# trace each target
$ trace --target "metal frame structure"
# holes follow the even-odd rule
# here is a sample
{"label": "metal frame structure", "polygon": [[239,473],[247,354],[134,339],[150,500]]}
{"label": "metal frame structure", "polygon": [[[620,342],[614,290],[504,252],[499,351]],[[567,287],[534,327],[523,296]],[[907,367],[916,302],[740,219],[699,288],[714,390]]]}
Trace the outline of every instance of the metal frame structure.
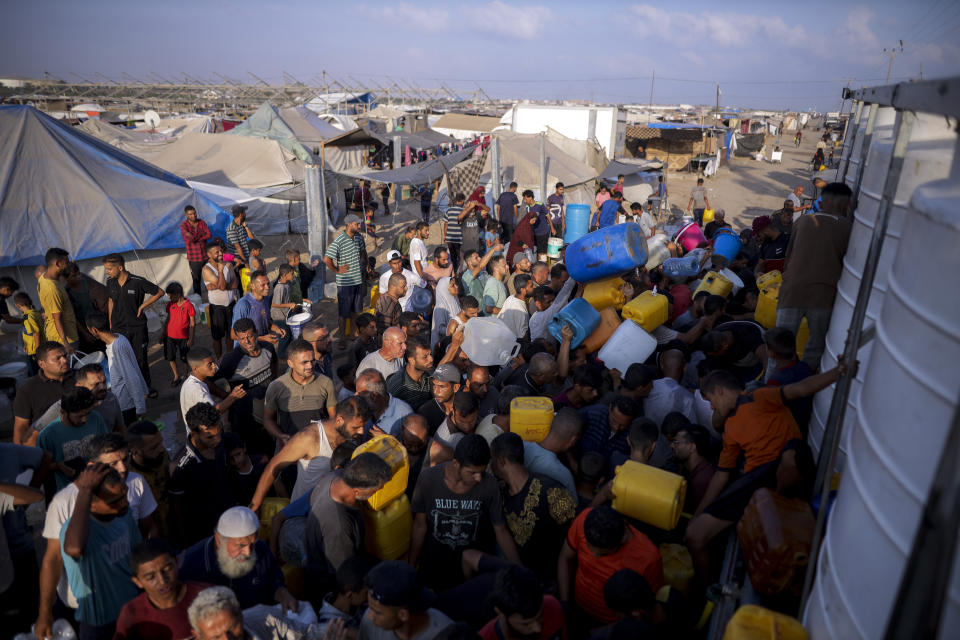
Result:
{"label": "metal frame structure", "polygon": [[385,83],[363,82],[351,77],[345,82],[324,71],[305,82],[282,70],[280,84],[272,84],[251,72],[244,78],[233,78],[217,73],[210,79],[203,79],[184,73],[169,78],[150,72],[143,79],[124,73],[118,81],[99,73],[82,76],[71,72],[75,79],[71,83],[46,73],[43,78],[29,81],[28,86],[6,97],[37,103],[41,107],[56,101],[101,103],[104,107],[119,106],[171,111],[193,112],[198,104],[227,112],[244,112],[268,100],[282,106],[303,104],[316,97],[336,93],[358,96],[367,93],[375,93],[380,104],[413,106],[420,109],[449,108],[455,107],[481,110],[499,103],[491,99],[481,87],[466,95],[460,94],[441,81],[438,86],[428,88],[415,86],[404,80],[386,78]]}
{"label": "metal frame structure", "polygon": [[[859,121],[864,108],[869,110],[860,152],[860,170],[853,192],[854,202],[858,198],[877,113],[881,106],[895,108],[894,145],[885,180],[882,198],[872,234],[858,293],[846,339],[843,356],[848,363],[856,360],[857,352],[872,336],[872,328],[863,328],[895,195],[899,184],[906,151],[917,112],[937,114],[960,119],[960,77],[949,78],[844,91],[844,98],[852,99],[856,116],[847,122],[847,144],[851,150],[838,172],[838,181],[844,181],[848,172]],[[960,409],[954,419],[936,476],[887,627],[887,638],[901,637],[904,630],[937,629],[953,563],[957,527],[960,522],[960,426]],[[811,560],[804,582],[801,611],[806,607],[812,587],[825,527],[830,485],[828,479],[835,466],[853,375],[848,372],[837,381],[826,423],[819,461],[815,492],[820,494],[820,503],[811,551]]]}

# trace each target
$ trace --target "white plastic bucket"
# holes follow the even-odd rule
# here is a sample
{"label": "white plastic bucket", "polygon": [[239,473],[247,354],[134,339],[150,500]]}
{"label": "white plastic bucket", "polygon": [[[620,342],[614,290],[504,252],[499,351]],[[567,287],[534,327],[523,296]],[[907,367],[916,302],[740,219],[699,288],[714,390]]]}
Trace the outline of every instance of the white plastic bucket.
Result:
{"label": "white plastic bucket", "polygon": [[28,366],[26,362],[20,361],[13,361],[0,364],[0,377],[10,378],[15,380],[15,387],[18,388],[28,379]]}
{"label": "white plastic bucket", "polygon": [[642,363],[653,353],[657,346],[657,340],[633,320],[624,320],[610,337],[598,353],[598,357],[608,369],[617,369],[622,377],[631,364]]}
{"label": "white plastic bucket", "polygon": [[547,248],[547,254],[549,258],[554,259],[559,258],[560,254],[563,244],[563,239],[552,237],[548,239]]}
{"label": "white plastic bucket", "polygon": [[307,323],[312,319],[312,315],[309,313],[301,313],[286,317],[286,323],[290,330],[292,339],[296,339],[300,337],[302,326]]}

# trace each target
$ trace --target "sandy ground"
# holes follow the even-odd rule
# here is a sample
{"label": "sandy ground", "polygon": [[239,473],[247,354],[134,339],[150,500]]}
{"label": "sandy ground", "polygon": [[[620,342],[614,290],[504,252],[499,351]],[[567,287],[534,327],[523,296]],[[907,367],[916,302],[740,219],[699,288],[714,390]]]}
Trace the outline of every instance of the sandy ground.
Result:
{"label": "sandy ground", "polygon": [[[809,193],[811,174],[809,161],[815,150],[818,132],[805,131],[804,141],[798,150],[791,138],[784,137],[782,165],[735,157],[715,175],[706,179],[711,205],[726,211],[728,221],[737,229],[749,227],[753,218],[779,209],[784,199],[796,185],[803,184]],[[159,392],[159,398],[148,402],[148,416],[173,428],[166,434],[171,446],[183,439],[183,426],[177,423],[179,389],[171,386],[173,376],[168,363],[164,360],[158,334],[152,334],[149,355],[153,385]],[[420,219],[419,200],[407,198],[397,214],[379,215],[375,219],[377,239],[367,238],[368,253],[382,264],[395,236]],[[306,238],[303,234],[262,238],[265,242],[264,256],[273,275],[285,250],[291,247],[300,249],[306,261]],[[667,177],[669,202],[674,212],[685,211],[691,189],[696,183],[696,174],[670,172]],[[335,300],[323,300],[311,307],[315,315],[336,335],[337,320]],[[434,212],[427,247],[431,250],[440,243],[441,233],[438,214]],[[197,327],[196,344],[204,346],[211,345],[209,330],[205,325]],[[0,423],[0,439],[9,440],[12,430],[12,422]],[[344,362],[344,352],[334,351],[335,366]],[[19,340],[18,335],[0,335],[0,341]],[[343,228],[339,227],[330,231],[331,241]],[[834,155],[839,158],[839,148]]]}

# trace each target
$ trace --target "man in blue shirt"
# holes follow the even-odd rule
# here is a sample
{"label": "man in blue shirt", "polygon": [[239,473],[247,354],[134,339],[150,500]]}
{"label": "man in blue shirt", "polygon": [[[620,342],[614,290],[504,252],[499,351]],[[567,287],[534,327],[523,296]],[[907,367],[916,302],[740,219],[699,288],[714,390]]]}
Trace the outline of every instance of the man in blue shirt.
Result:
{"label": "man in blue shirt", "polygon": [[602,404],[591,405],[580,410],[580,414],[584,421],[584,430],[580,443],[581,453],[596,452],[603,455],[608,471],[612,471],[611,459],[615,453],[630,454],[630,448],[627,439],[630,423],[641,414],[639,403],[632,398],[618,395],[609,406]]}
{"label": "man in blue shirt", "polygon": [[495,204],[496,210],[497,218],[501,225],[502,233],[501,237],[505,242],[509,242],[512,237],[517,221],[519,200],[516,195],[516,191],[519,185],[515,182],[511,182],[507,191],[502,192]]}
{"label": "man in blue shirt", "polygon": [[612,197],[604,202],[598,210],[596,224],[597,228],[603,228],[617,224],[618,216],[621,213],[625,213],[622,208],[623,196],[622,192],[612,192]]}
{"label": "man in blue shirt", "polygon": [[280,338],[286,336],[286,330],[271,322],[271,298],[269,294],[269,281],[267,275],[262,271],[256,271],[251,275],[249,292],[235,304],[231,322],[232,327],[240,318],[250,318],[254,323],[259,341],[276,345]]}
{"label": "man in blue shirt", "polygon": [[118,616],[124,604],[136,596],[138,591],[132,581],[129,563],[131,549],[142,540],[139,530],[129,511],[126,486],[119,473],[106,464],[96,462],[80,473],[75,482],[78,491],[72,516],[63,524],[60,535],[61,551],[69,585],[78,602],[76,617],[80,625],[79,638],[112,638]]}
{"label": "man in blue shirt", "polygon": [[554,236],[562,237],[564,225],[564,210],[565,206],[564,199],[564,184],[558,181],[555,186],[555,193],[548,196],[547,203],[550,215],[552,226],[552,232]]}
{"label": "man in blue shirt", "polygon": [[547,251],[548,239],[553,231],[553,225],[546,207],[542,202],[535,201],[533,191],[528,189],[523,192],[524,203],[527,215],[534,213],[537,217],[536,221],[533,225],[537,254],[545,260]]}

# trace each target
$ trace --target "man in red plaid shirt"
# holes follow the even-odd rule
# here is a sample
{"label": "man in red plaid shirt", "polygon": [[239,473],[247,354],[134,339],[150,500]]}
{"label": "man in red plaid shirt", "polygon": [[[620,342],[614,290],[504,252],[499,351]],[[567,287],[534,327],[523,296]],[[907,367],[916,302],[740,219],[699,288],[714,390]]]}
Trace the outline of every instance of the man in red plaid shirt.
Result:
{"label": "man in red plaid shirt", "polygon": [[194,293],[201,296],[203,291],[201,275],[203,267],[207,259],[204,248],[207,241],[212,237],[209,229],[205,222],[199,218],[196,209],[188,205],[184,209],[186,219],[180,224],[180,229],[186,248],[186,254],[191,273]]}

